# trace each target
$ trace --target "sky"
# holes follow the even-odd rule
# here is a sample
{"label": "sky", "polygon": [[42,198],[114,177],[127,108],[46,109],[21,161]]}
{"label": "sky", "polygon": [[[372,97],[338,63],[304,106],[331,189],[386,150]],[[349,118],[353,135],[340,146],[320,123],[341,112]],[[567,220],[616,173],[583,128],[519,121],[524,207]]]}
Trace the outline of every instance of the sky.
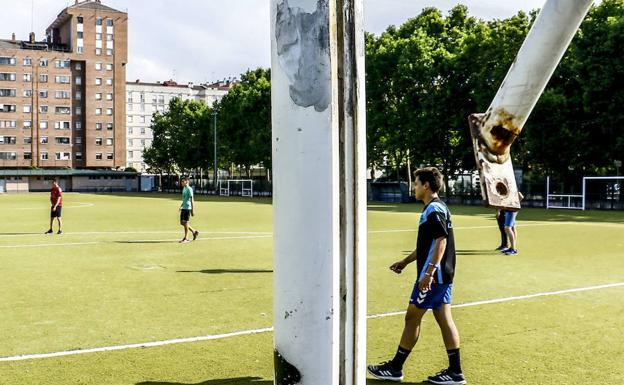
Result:
{"label": "sky", "polygon": [[[270,49],[269,0],[102,0],[102,4],[129,13],[129,62],[127,68],[127,81],[138,80],[152,82],[173,79],[182,85],[188,82],[201,83],[235,77],[249,69],[270,66]],[[418,15],[423,8],[433,6],[440,9],[445,13],[457,3],[466,5],[471,15],[485,20],[507,18],[521,10],[528,11],[542,6],[546,0],[364,0],[364,24],[367,31],[377,34],[381,33],[390,25],[400,25],[411,17]],[[0,38],[9,39],[14,31],[18,39],[26,40],[31,29],[35,32],[38,40],[42,39],[46,28],[66,6],[73,4],[74,0],[0,0],[0,3],[12,3],[0,13]]]}

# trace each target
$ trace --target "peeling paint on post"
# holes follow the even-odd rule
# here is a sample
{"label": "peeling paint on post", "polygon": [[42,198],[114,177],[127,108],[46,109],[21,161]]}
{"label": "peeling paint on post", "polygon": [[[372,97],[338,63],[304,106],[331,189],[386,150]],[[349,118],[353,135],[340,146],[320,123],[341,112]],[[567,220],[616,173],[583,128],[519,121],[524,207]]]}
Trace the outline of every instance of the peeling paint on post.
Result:
{"label": "peeling paint on post", "polygon": [[273,198],[274,246],[274,311],[275,384],[330,385],[365,385],[366,293],[366,229],[364,71],[364,44],[362,20],[362,0],[271,0],[272,44],[272,102],[274,193]]}
{"label": "peeling paint on post", "polygon": [[517,56],[485,114],[473,114],[469,120],[477,165],[480,172],[483,198],[488,206],[518,210],[520,206],[510,155],[510,146],[520,134],[525,123],[594,0],[547,0],[521,47]]}

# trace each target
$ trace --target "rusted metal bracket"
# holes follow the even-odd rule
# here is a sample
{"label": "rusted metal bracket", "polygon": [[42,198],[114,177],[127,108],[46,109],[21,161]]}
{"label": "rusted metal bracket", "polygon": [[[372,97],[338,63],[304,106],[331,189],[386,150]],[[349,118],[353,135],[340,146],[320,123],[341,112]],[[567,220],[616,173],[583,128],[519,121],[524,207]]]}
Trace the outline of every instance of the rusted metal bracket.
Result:
{"label": "rusted metal bracket", "polygon": [[501,163],[496,162],[493,158],[484,140],[482,132],[483,125],[486,119],[486,114],[473,114],[469,116],[469,123],[476,163],[480,177],[481,194],[485,205],[491,207],[514,211],[520,210],[520,202],[519,193],[510,156],[506,156],[506,160]]}

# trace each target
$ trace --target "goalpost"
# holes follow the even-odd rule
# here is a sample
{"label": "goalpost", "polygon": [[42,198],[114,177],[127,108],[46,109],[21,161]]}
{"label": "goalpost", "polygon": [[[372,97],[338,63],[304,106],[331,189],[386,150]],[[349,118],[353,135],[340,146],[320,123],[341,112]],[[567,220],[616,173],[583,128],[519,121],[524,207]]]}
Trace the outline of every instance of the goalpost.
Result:
{"label": "goalpost", "polygon": [[231,185],[240,183],[241,189],[241,196],[246,197],[253,197],[253,181],[250,179],[231,179],[227,180],[219,180],[219,192],[220,196],[230,196],[231,189]]}
{"label": "goalpost", "polygon": [[[581,194],[552,194],[550,190],[550,177],[547,177],[546,188],[546,209],[566,209],[585,210],[590,208],[588,204],[593,195],[598,194],[599,201],[609,202],[613,205],[616,199],[621,200],[622,186],[624,183],[624,176],[605,176],[601,177],[583,177],[582,182],[582,189]],[[596,192],[588,192],[588,182],[591,183],[593,181],[600,181],[607,182],[602,191]]]}

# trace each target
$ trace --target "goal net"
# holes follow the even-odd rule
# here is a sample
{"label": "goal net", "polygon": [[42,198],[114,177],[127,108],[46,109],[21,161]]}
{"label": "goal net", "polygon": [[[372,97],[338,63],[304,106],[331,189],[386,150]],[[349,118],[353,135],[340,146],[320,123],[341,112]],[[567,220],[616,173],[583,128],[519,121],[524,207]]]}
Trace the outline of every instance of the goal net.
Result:
{"label": "goal net", "polygon": [[595,209],[610,209],[620,210],[624,209],[624,194],[621,189],[624,184],[624,176],[607,176],[603,177],[583,177],[579,191],[571,191],[563,192],[555,185],[551,183],[550,177],[547,177],[546,190],[546,209],[574,209],[578,210]]}
{"label": "goal net", "polygon": [[253,197],[253,181],[250,179],[231,179],[227,180],[219,180],[219,194],[222,196],[234,196]]}

